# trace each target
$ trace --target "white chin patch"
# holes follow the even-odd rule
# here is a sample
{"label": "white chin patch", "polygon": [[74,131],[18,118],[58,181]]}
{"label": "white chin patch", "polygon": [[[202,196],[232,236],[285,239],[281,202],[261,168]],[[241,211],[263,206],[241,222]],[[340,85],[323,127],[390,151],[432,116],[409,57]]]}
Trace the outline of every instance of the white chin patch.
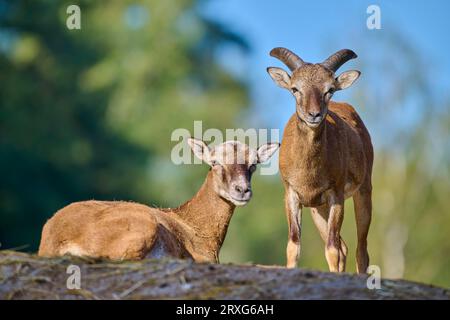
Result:
{"label": "white chin patch", "polygon": [[229,199],[234,205],[239,206],[244,206],[249,202],[247,201],[240,201],[233,199]]}
{"label": "white chin patch", "polygon": [[307,122],[307,125],[312,128],[317,128],[320,124],[320,122],[316,123],[311,123]]}
{"label": "white chin patch", "polygon": [[242,200],[238,200],[233,198],[223,191],[221,191],[220,194],[221,197],[229,201],[235,205],[236,206],[242,206],[246,205],[249,201]]}

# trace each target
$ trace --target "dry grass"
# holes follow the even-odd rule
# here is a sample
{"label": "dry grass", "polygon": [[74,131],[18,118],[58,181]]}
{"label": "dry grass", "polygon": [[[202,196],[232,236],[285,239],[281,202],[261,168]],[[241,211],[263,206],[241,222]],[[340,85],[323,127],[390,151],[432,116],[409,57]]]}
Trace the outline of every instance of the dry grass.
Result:
{"label": "dry grass", "polygon": [[[12,251],[0,251],[0,299],[450,299],[450,292],[445,289],[404,281],[382,280],[382,290],[367,290],[366,285],[366,277],[346,274],[339,275],[299,269],[291,270],[275,267],[198,264],[189,261],[173,260],[146,260],[135,262],[115,262],[65,256],[60,258],[48,259]],[[66,282],[69,275],[65,271],[70,264],[78,265],[81,270],[81,290],[67,290]]]}

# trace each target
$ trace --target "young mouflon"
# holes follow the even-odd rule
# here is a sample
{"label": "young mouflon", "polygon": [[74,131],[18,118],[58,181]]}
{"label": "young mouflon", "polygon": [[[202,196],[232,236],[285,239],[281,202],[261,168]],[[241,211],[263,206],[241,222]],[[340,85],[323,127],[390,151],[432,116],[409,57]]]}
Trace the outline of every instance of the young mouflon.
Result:
{"label": "young mouflon", "polygon": [[237,141],[228,141],[213,148],[208,147],[203,141],[189,138],[188,143],[196,156],[211,166],[204,183],[193,198],[177,208],[171,209],[153,208],[142,204],[119,201],[88,201],[72,203],[57,212],[44,226],[38,255],[47,257],[58,256],[66,254],[122,260],[134,260],[146,258],[170,257],[191,259],[197,262],[219,262],[219,252],[225,237],[230,220],[236,206],[242,206],[249,202],[252,196],[251,177],[258,164],[267,161],[279,147],[279,143],[267,143],[255,150]]}
{"label": "young mouflon", "polygon": [[340,235],[344,214],[344,200],[352,196],[354,202],[358,242],[356,256],[358,273],[365,273],[369,263],[367,247],[367,237],[371,220],[372,208],[371,192],[372,193],[371,177],[374,154],[370,136],[363,122],[353,107],[346,103],[330,101],[336,91],[349,88],[361,73],[354,70],[346,71],[335,77],[336,70],[350,59],[357,58],[353,51],[346,49],[340,50],[321,63],[314,64],[305,62],[296,54],[285,48],[274,48],[269,54],[279,59],[292,71],[291,75],[282,69],[270,66],[267,71],[277,85],[291,92],[296,102],[296,111],[286,125],[280,151],[279,166],[285,189],[285,207],[288,223],[289,232],[287,250],[287,267],[295,267],[300,253],[301,219],[301,211],[303,207],[311,207],[312,218],[325,244],[325,254],[330,271],[339,272],[345,271],[347,247]]}

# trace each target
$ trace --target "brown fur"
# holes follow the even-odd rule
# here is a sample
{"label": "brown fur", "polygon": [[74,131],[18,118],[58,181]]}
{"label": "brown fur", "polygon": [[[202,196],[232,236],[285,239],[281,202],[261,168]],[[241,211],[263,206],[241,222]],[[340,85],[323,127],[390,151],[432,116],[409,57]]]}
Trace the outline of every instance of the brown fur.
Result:
{"label": "brown fur", "polygon": [[[373,161],[373,149],[369,133],[354,108],[348,104],[329,101],[335,91],[347,88],[359,77],[359,71],[348,71],[335,78],[334,72],[323,64],[304,63],[290,54],[280,55],[276,52],[291,52],[283,48],[274,50],[276,56],[298,66],[290,76],[280,68],[268,68],[269,73],[278,85],[291,91],[296,100],[296,113],[291,117],[286,126],[280,150],[279,166],[286,192],[285,197],[285,205],[289,231],[287,254],[287,267],[295,267],[300,251],[301,223],[301,207],[311,207],[313,220],[325,244],[325,255],[331,271],[345,271],[347,246],[340,236],[340,231],[344,215],[344,200],[352,196],[354,200],[358,239],[357,258],[357,272],[365,273],[369,262],[367,248],[367,235],[370,224],[372,207],[371,198],[372,187],[371,176]],[[339,58],[347,60],[356,56],[353,52],[343,49],[344,54],[335,55],[335,66],[341,64]]]}
{"label": "brown fur", "polygon": [[[362,121],[356,112],[350,105],[331,101],[329,105],[329,111],[323,123],[315,131],[309,128],[294,114],[286,126],[280,150],[280,171],[287,192],[288,188],[292,188],[298,195],[300,206],[312,207],[313,219],[321,235],[327,246],[327,251],[332,247],[338,248],[337,257],[328,257],[331,271],[344,271],[347,252],[347,247],[341,238],[337,239],[343,218],[343,203],[346,198],[354,196],[355,206],[358,229],[358,272],[365,272],[368,265],[367,242],[366,240],[371,209],[371,175],[373,159],[373,151],[369,134]],[[287,215],[289,223],[290,234],[289,239],[299,246],[300,242],[299,236],[301,229],[300,225],[291,221],[292,214],[287,206]],[[331,196],[339,200],[341,213],[337,221],[329,221],[330,201]],[[326,224],[331,222],[336,226],[335,231]],[[294,253],[292,259],[296,260],[299,253]],[[329,236],[330,231],[335,233]],[[325,222],[322,226],[320,220]],[[338,265],[333,267],[333,263]]]}
{"label": "brown fur", "polygon": [[[212,175],[210,171],[205,182],[194,198],[176,209],[156,209],[137,203],[117,201],[112,202],[104,201],[88,201],[73,203],[58,211],[44,226],[39,251],[39,256],[59,256],[67,253],[71,254],[105,258],[117,260],[133,260],[154,257],[169,256],[179,258],[190,258],[196,261],[218,262],[218,254],[226,233],[228,225],[234,210],[235,206],[217,195],[212,188]],[[81,249],[81,255],[72,249],[74,246]]]}
{"label": "brown fur", "polygon": [[[176,209],[159,209],[136,203],[119,201],[88,201],[73,203],[58,211],[44,226],[38,255],[49,257],[67,254],[105,258],[116,260],[136,260],[148,257],[159,258],[166,256],[191,259],[197,262],[219,262],[219,251],[224,241],[228,226],[236,206],[246,204],[251,198],[250,180],[256,164],[267,160],[279,147],[279,143],[262,145],[257,152],[238,142],[227,142],[217,147],[212,151],[200,140],[190,139],[189,142],[195,154],[212,166],[203,185],[194,197]],[[243,158],[243,163],[234,163],[238,156]],[[217,149],[221,156],[216,155]]]}
{"label": "brown fur", "polygon": [[292,186],[298,192],[302,205],[309,207],[316,207],[325,203],[322,194],[331,189],[337,189],[344,190],[345,184],[350,183],[354,192],[363,182],[370,184],[370,175],[373,158],[373,152],[369,134],[362,121],[354,109],[349,104],[330,101],[329,106],[329,111],[322,125],[317,130],[312,130],[299,120],[297,114],[293,115],[286,125],[280,150],[279,166],[284,182]]}

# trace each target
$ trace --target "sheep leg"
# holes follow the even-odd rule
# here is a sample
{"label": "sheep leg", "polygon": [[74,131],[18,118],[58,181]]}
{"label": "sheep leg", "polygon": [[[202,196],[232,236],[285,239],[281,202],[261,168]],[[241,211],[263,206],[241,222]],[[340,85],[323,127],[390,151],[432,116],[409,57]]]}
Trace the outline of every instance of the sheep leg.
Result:
{"label": "sheep leg", "polygon": [[287,186],[285,194],[285,207],[287,218],[289,231],[288,242],[286,250],[287,258],[287,268],[294,268],[297,266],[297,262],[300,255],[301,247],[300,241],[301,237],[301,206],[299,200],[298,194],[289,186]]}
{"label": "sheep leg", "polygon": [[[327,222],[329,214],[329,207],[326,205],[320,206],[322,207],[311,208],[311,213],[313,221],[323,241],[326,243],[327,237]],[[341,246],[339,252],[339,271],[344,273],[346,265],[346,259],[348,248],[341,236],[340,241]]]}
{"label": "sheep leg", "polygon": [[340,264],[341,266],[345,265],[345,261],[340,263],[340,248],[341,250],[340,232],[343,220],[344,212],[344,199],[343,195],[332,194],[329,198],[330,213],[329,213],[327,229],[327,237],[325,249],[325,254],[328,264],[330,272],[342,272],[343,270],[339,268]]}
{"label": "sheep leg", "polygon": [[369,257],[367,247],[367,238],[370,225],[371,222],[372,208],[371,190],[362,188],[355,193],[353,197],[357,230],[357,239],[358,241],[356,255],[356,265],[358,273],[366,273],[369,263]]}

